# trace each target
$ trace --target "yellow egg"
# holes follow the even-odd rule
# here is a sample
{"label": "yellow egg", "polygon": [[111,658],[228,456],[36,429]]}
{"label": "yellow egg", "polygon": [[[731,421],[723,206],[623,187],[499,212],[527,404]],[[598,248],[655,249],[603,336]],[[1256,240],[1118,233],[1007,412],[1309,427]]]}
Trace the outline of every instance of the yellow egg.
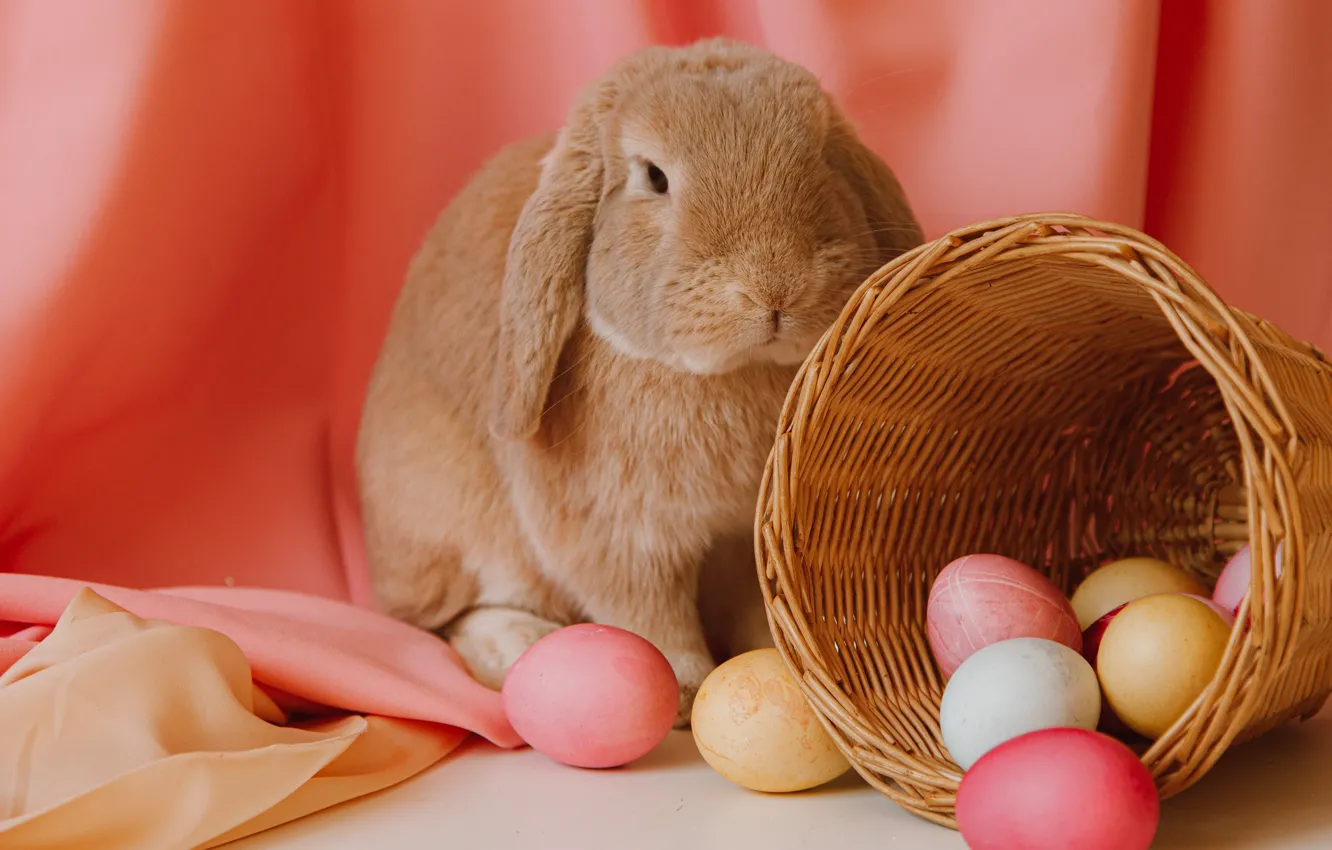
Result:
{"label": "yellow egg", "polygon": [[1102,638],[1095,665],[1106,701],[1120,720],[1140,734],[1153,740],[1163,734],[1181,717],[1212,680],[1221,661],[1230,635],[1230,627],[1212,607],[1201,599],[1173,593],[1143,597],[1127,604],[1109,623]]}
{"label": "yellow egg", "polygon": [[1104,615],[1124,604],[1147,595],[1177,592],[1202,596],[1210,596],[1209,592],[1193,577],[1181,569],[1158,559],[1143,557],[1135,557],[1109,563],[1092,572],[1076,589],[1071,598],[1072,607],[1082,629],[1086,629]]}
{"label": "yellow egg", "polygon": [[766,792],[792,792],[812,788],[835,779],[847,771],[850,766],[818,720],[776,649],[760,649],[740,655],[720,665],[707,677],[697,693],[691,716],[692,732],[700,753],[710,766],[728,780],[749,789]]}

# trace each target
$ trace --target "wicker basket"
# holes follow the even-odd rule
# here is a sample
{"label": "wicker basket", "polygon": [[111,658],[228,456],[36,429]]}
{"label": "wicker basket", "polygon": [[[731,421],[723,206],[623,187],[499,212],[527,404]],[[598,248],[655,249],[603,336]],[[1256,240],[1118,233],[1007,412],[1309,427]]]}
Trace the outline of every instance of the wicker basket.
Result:
{"label": "wicker basket", "polygon": [[[943,685],[924,636],[925,603],[934,575],[953,558],[976,551],[1004,554],[1035,566],[1069,592],[1087,571],[1110,558],[1149,553],[1185,567],[1209,583],[1241,544],[1252,543],[1255,564],[1249,596],[1216,678],[1183,718],[1141,756],[1166,797],[1199,779],[1232,743],[1318,711],[1332,687],[1332,365],[1320,351],[1224,304],[1187,266],[1162,245],[1131,229],[1062,213],[986,222],[937,239],[895,260],[868,279],[801,369],[786,402],[760,496],[756,526],[759,572],[776,644],[829,730],[858,772],[878,790],[926,819],[953,827],[953,803],[961,774],[941,743],[938,715]],[[1274,549],[1283,542],[1283,578],[1275,580]]]}

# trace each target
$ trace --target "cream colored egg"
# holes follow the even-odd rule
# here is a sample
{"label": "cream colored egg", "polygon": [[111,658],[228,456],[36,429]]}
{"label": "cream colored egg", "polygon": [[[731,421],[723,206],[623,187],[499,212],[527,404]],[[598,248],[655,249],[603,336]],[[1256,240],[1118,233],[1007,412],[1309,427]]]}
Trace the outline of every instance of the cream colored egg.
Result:
{"label": "cream colored egg", "polygon": [[849,769],[849,765],[815,715],[776,649],[759,649],[733,658],[716,668],[698,689],[690,720],[694,739],[705,761],[723,777],[743,787],[764,792],[792,792],[816,787],[837,778]]}
{"label": "cream colored egg", "polygon": [[1199,581],[1183,570],[1164,561],[1146,557],[1134,557],[1109,563],[1092,572],[1076,589],[1070,599],[1081,628],[1085,630],[1102,616],[1126,603],[1145,596],[1164,593],[1181,593],[1202,596],[1210,595]]}

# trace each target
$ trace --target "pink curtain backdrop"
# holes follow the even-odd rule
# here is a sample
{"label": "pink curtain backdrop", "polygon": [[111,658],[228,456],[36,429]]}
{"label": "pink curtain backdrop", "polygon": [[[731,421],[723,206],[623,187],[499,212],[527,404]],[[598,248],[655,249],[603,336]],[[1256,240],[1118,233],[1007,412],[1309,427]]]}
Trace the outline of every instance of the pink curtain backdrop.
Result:
{"label": "pink curtain backdrop", "polygon": [[1332,5],[1320,0],[495,0],[467,4],[445,0],[0,0],[0,571],[91,580],[129,587],[212,585],[285,589],[367,603],[351,458],[362,392],[404,267],[429,221],[482,159],[502,144],[557,125],[575,89],[618,56],[639,46],[722,33],[761,43],[816,70],[903,179],[931,236],[979,219],[1037,210],[1076,211],[1148,228],[1194,265],[1227,299],[1325,347],[1332,338]]}

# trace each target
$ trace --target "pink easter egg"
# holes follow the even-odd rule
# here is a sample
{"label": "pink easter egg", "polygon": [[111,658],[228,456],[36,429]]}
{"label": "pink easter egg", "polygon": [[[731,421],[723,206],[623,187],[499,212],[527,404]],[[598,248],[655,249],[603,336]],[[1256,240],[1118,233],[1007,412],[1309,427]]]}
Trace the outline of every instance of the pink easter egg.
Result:
{"label": "pink easter egg", "polygon": [[648,641],[628,631],[602,625],[584,624],[560,629],[540,639],[515,662],[507,674],[502,689],[502,703],[512,727],[532,748],[564,764],[587,768],[607,768],[626,764],[647,754],[669,734],[679,710],[678,682],[666,658]]}
{"label": "pink easter egg", "polygon": [[1010,558],[988,553],[962,557],[944,568],[934,581],[927,605],[927,638],[944,678],[948,678],[966,658],[983,647],[1011,638],[1030,637],[1052,640],[1080,652],[1082,647],[1082,632],[1069,601],[1051,581],[1030,567]]}
{"label": "pink easter egg", "polygon": [[1007,741],[985,754],[964,775],[956,796],[955,811],[960,833],[971,850],[1069,850],[1148,850],[1159,825],[1159,797],[1149,771],[1128,747],[1105,734],[1067,727],[1032,732]]}
{"label": "pink easter egg", "polygon": [[1213,601],[1222,607],[1233,612],[1237,612],[1249,588],[1251,572],[1251,548],[1246,544],[1229,560],[1219,576],[1215,585],[1212,596]]}
{"label": "pink easter egg", "polygon": [[1083,640],[1082,653],[1085,659],[1095,668],[1101,640],[1107,627],[1114,617],[1126,607],[1127,603],[1118,606],[1095,621],[1083,633]]}
{"label": "pink easter egg", "polygon": [[[1114,617],[1126,607],[1126,603],[1113,609],[1091,624],[1083,633],[1082,655],[1095,671],[1097,664],[1097,656],[1104,632]],[[1107,699],[1102,695],[1100,717],[1097,730],[1123,740],[1137,735],[1115,714]]]}
{"label": "pink easter egg", "polygon": [[[1233,617],[1238,612],[1249,589],[1252,569],[1252,560],[1250,547],[1246,544],[1229,560],[1219,576],[1213,591],[1212,599],[1216,604],[1229,611]],[[1275,554],[1276,575],[1280,577],[1282,573],[1282,545],[1278,544]]]}

